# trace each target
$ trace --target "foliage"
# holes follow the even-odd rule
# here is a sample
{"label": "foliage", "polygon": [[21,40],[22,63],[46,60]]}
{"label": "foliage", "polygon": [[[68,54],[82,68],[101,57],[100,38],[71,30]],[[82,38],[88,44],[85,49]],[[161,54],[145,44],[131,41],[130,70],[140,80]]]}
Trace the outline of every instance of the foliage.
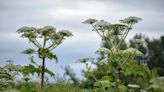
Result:
{"label": "foliage", "polygon": [[148,86],[149,92],[163,92],[164,90],[163,85],[164,87],[164,77],[158,77],[153,79],[149,82],[151,83],[149,87]]}
{"label": "foliage", "polygon": [[75,85],[79,85],[80,83],[78,82],[80,82],[78,78],[77,79],[76,75],[73,71],[73,69],[69,66],[65,66],[64,68],[65,72],[64,75],[66,75],[70,77],[70,81],[71,79]]}
{"label": "foliage", "polygon": [[[45,85],[45,91],[43,92],[92,92],[92,91],[87,89],[83,89],[78,86],[70,84],[64,83],[60,84],[56,84],[50,83],[52,84]],[[27,83],[22,82],[18,83],[16,86],[15,84],[15,88],[4,91],[5,92],[42,92],[41,88],[40,90],[39,87],[40,89],[40,84],[36,82],[29,82]]]}
{"label": "foliage", "polygon": [[14,65],[12,60],[8,60],[6,61],[7,63],[5,66],[1,67],[0,68],[0,91],[5,90],[14,86],[14,80],[17,75],[19,75],[22,69],[22,66],[20,65]]}
{"label": "foliage", "polygon": [[133,37],[135,38],[131,39],[130,44],[131,47],[134,47],[134,45],[132,41],[133,41],[133,39],[139,39],[144,39],[146,43],[146,45],[145,46],[141,46],[139,49],[140,51],[146,54],[144,58],[145,59],[145,63],[147,63],[148,67],[151,69],[155,69],[157,70],[159,75],[162,76],[164,76],[164,68],[163,70],[164,64],[164,57],[163,59],[164,55],[164,37],[162,36],[161,35],[160,39],[155,39],[151,40],[143,35],[139,34],[137,34]]}

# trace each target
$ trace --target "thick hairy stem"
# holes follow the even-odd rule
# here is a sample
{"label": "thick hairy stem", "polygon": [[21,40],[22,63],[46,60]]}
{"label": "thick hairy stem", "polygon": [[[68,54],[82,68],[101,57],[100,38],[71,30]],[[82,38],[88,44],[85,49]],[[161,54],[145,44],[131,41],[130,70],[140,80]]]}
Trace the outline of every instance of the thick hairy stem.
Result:
{"label": "thick hairy stem", "polygon": [[42,58],[42,63],[41,76],[41,90],[44,90],[44,76],[45,64],[45,57]]}
{"label": "thick hairy stem", "polygon": [[120,71],[117,67],[114,71],[114,73],[115,81],[118,82],[120,81]]}

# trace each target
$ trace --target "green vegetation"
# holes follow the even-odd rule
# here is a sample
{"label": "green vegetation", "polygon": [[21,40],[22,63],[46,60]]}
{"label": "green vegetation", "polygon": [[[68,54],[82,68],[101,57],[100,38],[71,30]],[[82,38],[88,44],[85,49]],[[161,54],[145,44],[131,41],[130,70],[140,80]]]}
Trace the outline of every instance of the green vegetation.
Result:
{"label": "green vegetation", "polygon": [[[92,26],[94,32],[96,32],[101,38],[102,45],[95,53],[99,56],[94,58],[80,58],[77,62],[84,64],[87,70],[83,71],[84,75],[84,80],[79,80],[71,67],[67,66],[63,68],[65,71],[63,77],[58,78],[53,71],[50,71],[45,65],[45,58],[52,60],[58,61],[56,55],[51,51],[61,44],[65,38],[72,36],[72,33],[66,30],[62,30],[57,32],[55,28],[51,26],[47,26],[42,28],[26,27],[19,28],[17,32],[24,38],[27,38],[36,48],[28,48],[21,53],[29,55],[30,64],[23,66],[14,64],[10,59],[5,66],[0,67],[0,91],[5,92],[164,92],[163,86],[164,86],[163,70],[164,64],[163,54],[164,48],[163,49],[164,40],[162,36],[160,40],[156,39],[150,40],[142,35],[137,35],[129,41],[129,45],[125,41],[128,34],[132,29],[134,25],[143,19],[136,17],[132,16],[119,21],[121,23],[113,24],[103,20],[99,21],[95,19],[88,19],[83,22],[84,24],[88,24]],[[39,77],[41,77],[41,83],[37,81],[32,81],[31,78],[35,73]],[[45,78],[45,73],[49,74],[55,81],[54,83]],[[15,78],[19,76],[23,79],[19,81],[15,81]],[[34,57],[42,60],[41,65]],[[96,65],[96,68],[92,69],[92,65]]]}

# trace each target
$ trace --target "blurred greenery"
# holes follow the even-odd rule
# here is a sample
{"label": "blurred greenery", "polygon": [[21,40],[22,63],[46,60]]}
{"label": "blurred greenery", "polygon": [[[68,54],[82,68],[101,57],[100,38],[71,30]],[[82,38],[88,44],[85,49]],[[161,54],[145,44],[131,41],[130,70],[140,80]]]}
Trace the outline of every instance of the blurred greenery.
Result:
{"label": "blurred greenery", "polygon": [[132,41],[132,40],[137,38],[138,39],[144,39],[146,42],[146,46],[141,46],[139,49],[141,52],[146,54],[144,58],[145,63],[147,64],[150,69],[155,69],[157,70],[159,75],[162,76],[164,76],[164,67],[163,69],[164,65],[164,36],[162,36],[158,39],[153,39],[151,40],[147,37],[141,34],[136,34],[133,39],[130,40],[130,46],[133,47],[134,47],[134,45]]}

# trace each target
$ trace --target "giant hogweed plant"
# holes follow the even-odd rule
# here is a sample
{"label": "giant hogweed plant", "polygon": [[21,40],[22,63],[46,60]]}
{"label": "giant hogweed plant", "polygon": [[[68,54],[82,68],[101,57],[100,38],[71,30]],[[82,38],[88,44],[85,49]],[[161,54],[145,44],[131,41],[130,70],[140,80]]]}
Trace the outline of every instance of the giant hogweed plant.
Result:
{"label": "giant hogweed plant", "polygon": [[14,81],[16,77],[16,76],[22,74],[20,73],[22,70],[22,66],[20,65],[14,65],[14,62],[11,60],[7,60],[6,62],[8,63],[4,66],[1,66],[0,69],[0,91],[4,91],[4,90],[12,88],[15,84]]}
{"label": "giant hogweed plant", "polygon": [[145,43],[143,42],[145,41],[138,39],[135,40],[136,46],[136,48],[128,48],[124,50],[120,49],[120,47],[123,42],[127,36],[130,31],[131,31],[133,26],[137,23],[143,19],[136,17],[132,16],[119,21],[122,22],[117,24],[112,24],[106,21],[102,20],[99,21],[95,19],[88,19],[83,22],[85,24],[89,24],[93,27],[93,31],[96,32],[101,38],[103,43],[104,41],[107,45],[106,49],[105,47],[100,48],[95,52],[100,55],[104,54],[103,55],[103,58],[98,62],[99,66],[99,67],[108,66],[108,70],[106,71],[104,71],[108,74],[107,76],[103,76],[101,79],[97,79],[92,73],[89,67],[87,62],[91,61],[90,60],[86,58],[78,60],[81,62],[85,64],[86,64],[87,68],[87,72],[86,72],[88,77],[87,78],[90,76],[94,78],[96,82],[94,83],[95,89],[96,87],[95,91],[102,92],[110,91],[111,92],[124,92],[128,91],[128,90],[132,92],[139,89],[140,87],[140,85],[133,84],[125,85],[124,81],[122,80],[121,79],[121,75],[129,75],[136,76],[141,75],[139,76],[144,76],[144,72],[142,72],[142,67],[139,65],[137,63],[135,58],[138,56],[142,56],[143,55],[137,48]]}
{"label": "giant hogweed plant", "polygon": [[[36,48],[36,49],[29,48],[23,51],[23,53],[29,55],[30,57],[31,64],[28,64],[30,65],[24,67],[23,72],[24,76],[29,76],[31,74],[37,73],[39,77],[41,74],[41,89],[43,89],[44,85],[44,78],[45,72],[49,74],[53,77],[54,75],[55,74],[46,68],[45,63],[45,59],[50,59],[50,60],[54,59],[54,60],[58,61],[56,54],[55,55],[52,51],[58,46],[68,37],[72,36],[72,33],[67,30],[61,30],[57,31],[53,26],[46,26],[42,28],[28,27],[22,27],[16,31],[22,36],[20,37],[25,38],[29,40],[29,42],[33,44]],[[42,60],[42,64],[40,65],[35,61],[33,57],[35,55],[33,54],[37,54],[40,59]]]}

